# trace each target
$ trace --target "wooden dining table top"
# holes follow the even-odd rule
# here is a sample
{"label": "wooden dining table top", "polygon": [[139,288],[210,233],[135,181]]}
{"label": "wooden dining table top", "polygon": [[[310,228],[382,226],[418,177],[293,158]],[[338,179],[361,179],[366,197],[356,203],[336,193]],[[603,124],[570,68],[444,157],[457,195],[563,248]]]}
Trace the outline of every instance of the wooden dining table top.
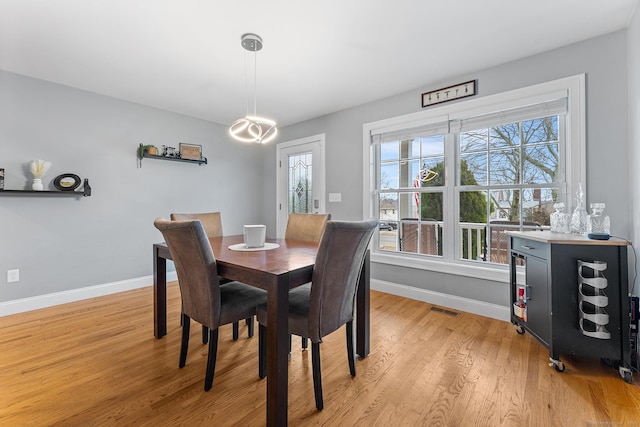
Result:
{"label": "wooden dining table top", "polygon": [[263,250],[241,251],[229,249],[229,247],[243,242],[243,235],[230,235],[232,236],[214,237],[209,239],[218,265],[218,274],[223,277],[244,282],[260,288],[266,289],[264,280],[265,276],[277,277],[285,274],[289,274],[289,287],[293,287],[310,281],[318,247],[317,243],[295,240],[287,240],[280,238],[270,238],[265,241],[272,243],[276,243],[280,246],[273,249]]}

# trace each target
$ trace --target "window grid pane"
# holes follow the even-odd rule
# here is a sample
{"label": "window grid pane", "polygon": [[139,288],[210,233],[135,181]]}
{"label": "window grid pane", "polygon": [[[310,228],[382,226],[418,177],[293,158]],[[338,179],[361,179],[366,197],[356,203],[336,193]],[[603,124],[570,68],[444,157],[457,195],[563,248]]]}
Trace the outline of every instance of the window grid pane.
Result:
{"label": "window grid pane", "polygon": [[399,251],[427,255],[442,256],[443,215],[442,190],[435,190],[444,186],[444,134],[411,138],[406,140],[381,143],[379,150],[379,179],[378,188],[385,191],[380,192],[378,199],[380,225],[379,230],[379,249],[387,251]]}

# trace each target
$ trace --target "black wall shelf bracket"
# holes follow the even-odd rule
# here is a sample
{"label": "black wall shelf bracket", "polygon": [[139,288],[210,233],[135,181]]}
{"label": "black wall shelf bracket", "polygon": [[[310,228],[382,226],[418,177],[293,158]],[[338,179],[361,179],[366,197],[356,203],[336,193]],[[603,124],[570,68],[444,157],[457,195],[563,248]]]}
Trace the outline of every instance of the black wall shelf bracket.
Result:
{"label": "black wall shelf bracket", "polygon": [[162,160],[176,161],[197,164],[201,165],[203,164],[207,164],[208,162],[206,157],[203,157],[203,158],[199,160],[189,159],[184,159],[176,157],[171,157],[154,155],[150,155],[145,153],[142,158],[146,158]]}

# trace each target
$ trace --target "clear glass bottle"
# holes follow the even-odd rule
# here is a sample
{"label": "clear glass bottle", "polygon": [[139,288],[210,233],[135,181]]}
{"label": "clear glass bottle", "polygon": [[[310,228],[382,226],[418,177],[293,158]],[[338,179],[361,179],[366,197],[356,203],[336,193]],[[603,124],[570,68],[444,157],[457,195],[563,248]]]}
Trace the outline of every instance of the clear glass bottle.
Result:
{"label": "clear glass bottle", "polygon": [[604,213],[605,203],[591,203],[592,214],[588,215],[587,230],[588,233],[593,233],[610,234],[610,220],[609,216]]}
{"label": "clear glass bottle", "polygon": [[586,211],[584,199],[584,195],[581,184],[578,184],[578,188],[576,192],[576,208],[575,208],[571,219],[570,228],[571,233],[585,235],[587,231],[588,216]]}
{"label": "clear glass bottle", "polygon": [[570,222],[571,218],[569,214],[565,213],[565,204],[561,202],[557,202],[553,206],[555,210],[550,216],[550,228],[552,232],[565,233],[570,233]]}

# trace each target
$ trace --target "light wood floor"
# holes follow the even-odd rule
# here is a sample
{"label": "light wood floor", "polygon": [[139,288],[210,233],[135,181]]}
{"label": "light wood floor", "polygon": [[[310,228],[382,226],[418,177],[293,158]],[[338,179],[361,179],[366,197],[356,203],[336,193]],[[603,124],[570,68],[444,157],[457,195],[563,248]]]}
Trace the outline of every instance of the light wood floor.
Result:
{"label": "light wood floor", "polygon": [[[370,356],[356,362],[357,377],[349,376],[343,329],[329,336],[322,345],[322,368],[325,410],[316,412],[313,394],[310,351],[301,351],[299,338],[295,338],[290,365],[289,414],[290,426],[371,426],[640,426],[640,383],[636,375],[632,385],[625,383],[615,371],[594,358],[563,357],[567,372],[558,373],[547,365],[549,353],[529,335],[517,335],[511,324],[461,312],[457,317],[430,310],[432,305],[372,291],[372,331]],[[179,318],[179,293],[175,281],[168,286],[168,336],[157,341],[153,336],[151,287],[22,314],[0,318],[0,426],[92,426],[165,425],[262,426],[265,421],[265,380],[258,380],[257,338],[246,339],[246,327],[241,328],[241,340],[232,342],[230,326],[221,327],[218,359],[212,391],[203,391],[207,347],[201,344],[200,327],[193,327],[186,368],[178,369],[180,333]]]}

